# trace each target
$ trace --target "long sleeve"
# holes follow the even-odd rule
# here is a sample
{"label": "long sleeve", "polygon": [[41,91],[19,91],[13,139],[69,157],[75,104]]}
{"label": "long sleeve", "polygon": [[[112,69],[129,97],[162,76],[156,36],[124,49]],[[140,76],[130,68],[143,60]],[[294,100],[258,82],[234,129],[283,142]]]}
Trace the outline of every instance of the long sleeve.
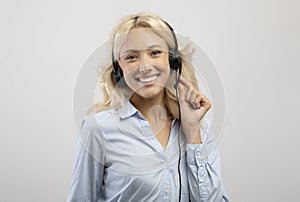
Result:
{"label": "long sleeve", "polygon": [[216,145],[212,136],[209,134],[208,125],[206,122],[204,130],[201,127],[201,134],[202,144],[186,144],[187,150],[187,174],[190,196],[191,201],[212,202],[229,202],[223,183],[221,173],[221,162],[219,153]]}
{"label": "long sleeve", "polygon": [[96,123],[93,117],[89,117],[83,121],[81,130],[80,135],[77,142],[76,149],[76,154],[75,159],[72,180],[68,192],[66,202],[92,202],[100,200],[100,197],[105,198],[101,193],[104,168],[104,153],[102,145],[101,135]]}

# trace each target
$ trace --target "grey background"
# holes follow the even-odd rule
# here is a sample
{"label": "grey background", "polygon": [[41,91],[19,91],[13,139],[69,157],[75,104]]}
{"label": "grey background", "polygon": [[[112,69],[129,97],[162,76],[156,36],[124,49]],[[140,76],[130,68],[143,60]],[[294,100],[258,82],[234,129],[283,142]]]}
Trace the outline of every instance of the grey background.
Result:
{"label": "grey background", "polygon": [[243,202],[258,201],[300,201],[298,190],[300,183],[298,171],[300,162],[299,153],[300,98],[299,93],[299,41],[300,30],[299,0],[277,1],[273,0],[235,1],[142,1],[138,0],[124,1],[74,1],[47,1],[19,0],[5,1],[0,2],[0,26],[1,103],[0,107],[1,129],[0,201],[41,201],[45,202],[64,201],[71,178],[77,136],[73,120],[72,103],[73,88],[80,69],[89,54],[108,39],[108,33],[123,15],[143,11],[152,11],[171,23],[177,32],[190,37],[209,55],[216,65],[223,81],[226,93],[226,121],[219,147],[221,152],[223,176],[231,201]]}

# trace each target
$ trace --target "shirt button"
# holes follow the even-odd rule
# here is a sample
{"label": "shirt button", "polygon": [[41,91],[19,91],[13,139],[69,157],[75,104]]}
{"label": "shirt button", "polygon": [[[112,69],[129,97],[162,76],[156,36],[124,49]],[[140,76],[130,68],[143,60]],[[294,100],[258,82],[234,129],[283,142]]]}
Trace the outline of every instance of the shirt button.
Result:
{"label": "shirt button", "polygon": [[207,190],[206,191],[206,186],[204,185],[199,185],[200,193],[205,194]]}
{"label": "shirt button", "polygon": [[204,176],[205,174],[205,170],[203,165],[201,165],[200,168],[200,172],[201,176]]}
{"label": "shirt button", "polygon": [[196,157],[200,158],[201,156],[201,152],[197,151],[196,153]]}
{"label": "shirt button", "polygon": [[201,183],[205,182],[205,177],[199,176],[199,182]]}

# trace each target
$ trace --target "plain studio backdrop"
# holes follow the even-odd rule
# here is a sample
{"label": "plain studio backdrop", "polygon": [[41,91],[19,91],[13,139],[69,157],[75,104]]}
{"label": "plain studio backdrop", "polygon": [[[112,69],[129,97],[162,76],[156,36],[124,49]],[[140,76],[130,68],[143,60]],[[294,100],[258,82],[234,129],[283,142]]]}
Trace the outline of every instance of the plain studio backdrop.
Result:
{"label": "plain studio backdrop", "polygon": [[1,129],[0,201],[11,202],[23,201],[27,202],[38,201],[49,202],[64,201],[71,179],[77,136],[72,108],[73,90],[79,72],[87,57],[98,47],[107,41],[110,31],[122,16],[143,11],[148,11],[158,14],[171,24],[177,32],[189,37],[203,49],[214,62],[222,79],[226,94],[226,114],[225,125],[219,144],[222,160],[223,177],[229,197],[234,202],[279,202],[286,201],[291,202],[300,200],[299,190],[300,184],[299,169],[300,161],[299,155],[300,129],[299,107],[300,99],[299,91],[300,81],[299,43],[300,29],[299,1],[268,0],[240,1],[236,0],[222,1],[143,1],[139,0],[121,1],[66,1],[2,0],[0,4],[0,26],[1,103],[0,107]]}

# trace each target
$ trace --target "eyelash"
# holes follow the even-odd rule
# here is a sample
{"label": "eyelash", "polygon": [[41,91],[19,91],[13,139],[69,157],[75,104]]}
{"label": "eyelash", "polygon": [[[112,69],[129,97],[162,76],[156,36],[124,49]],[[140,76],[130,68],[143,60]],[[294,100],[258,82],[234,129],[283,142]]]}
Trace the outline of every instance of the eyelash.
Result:
{"label": "eyelash", "polygon": [[[138,57],[138,55],[129,55],[125,57],[125,60],[129,62],[134,62]],[[161,50],[152,50],[150,54],[150,55],[155,57],[159,56],[162,52]]]}
{"label": "eyelash", "polygon": [[160,50],[153,50],[152,52],[151,50],[151,55],[154,54],[154,55],[158,55],[162,53],[162,51]]}
{"label": "eyelash", "polygon": [[129,61],[136,59],[138,57],[134,55],[128,55],[130,56],[126,56],[125,59],[126,61],[131,60]]}

